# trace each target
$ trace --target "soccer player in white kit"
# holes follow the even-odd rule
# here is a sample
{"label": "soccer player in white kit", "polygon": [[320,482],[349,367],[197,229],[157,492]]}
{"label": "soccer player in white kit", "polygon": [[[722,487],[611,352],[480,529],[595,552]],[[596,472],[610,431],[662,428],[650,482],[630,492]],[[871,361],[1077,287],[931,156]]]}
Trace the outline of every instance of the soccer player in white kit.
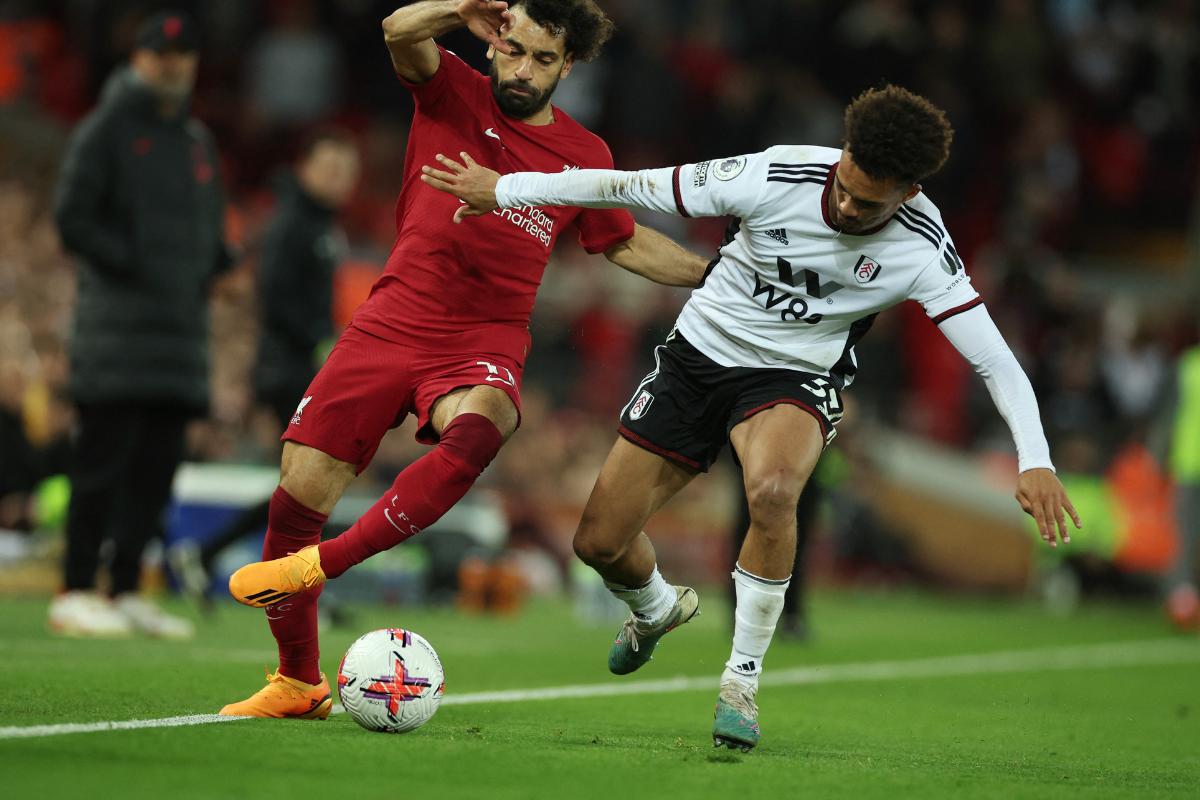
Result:
{"label": "soccer player in white kit", "polygon": [[574,539],[575,550],[632,609],[608,655],[612,672],[630,673],[648,661],[661,636],[692,618],[699,607],[694,589],[669,586],[656,568],[654,548],[642,529],[649,516],[712,462],[727,438],[743,466],[751,523],[733,575],[737,600],[732,651],[722,676],[713,729],[714,744],[749,749],[761,738],[755,697],[764,657],[780,613],[794,558],[796,503],[841,414],[841,395],[858,370],[853,348],[881,310],[914,299],[981,376],[1013,435],[1020,463],[1016,498],[1051,546],[1070,541],[1064,509],[1078,528],[1079,518],[1054,471],[1031,385],[973,288],[935,204],[921,192],[920,181],[940,169],[948,155],[953,132],[941,109],[900,87],[890,86],[863,93],[846,108],[843,149],[798,145],[777,145],[759,153],[660,169],[633,171],[593,170],[497,175],[461,153],[461,162],[439,155],[440,167],[426,166],[422,180],[463,199],[456,220],[512,207],[554,205],[641,208],[689,216],[731,216],[736,219],[701,285],[693,292],[665,344],[655,348],[655,368],[638,386],[621,414],[620,435],[603,466]]}

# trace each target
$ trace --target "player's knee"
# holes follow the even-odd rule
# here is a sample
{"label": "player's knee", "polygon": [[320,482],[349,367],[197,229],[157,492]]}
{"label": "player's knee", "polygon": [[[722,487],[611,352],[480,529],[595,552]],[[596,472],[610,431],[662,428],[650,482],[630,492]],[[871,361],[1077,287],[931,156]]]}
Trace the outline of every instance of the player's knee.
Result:
{"label": "player's knee", "polygon": [[624,548],[606,540],[600,533],[599,529],[585,515],[576,532],[573,542],[574,551],[581,561],[594,568],[601,568],[616,562],[624,552]]}
{"label": "player's knee", "polygon": [[795,524],[796,510],[803,484],[802,479],[783,470],[773,470],[761,475],[747,476],[746,489],[747,499],[751,520],[759,527],[771,529]]}
{"label": "player's knee", "polygon": [[281,464],[280,487],[295,500],[306,507],[326,513],[339,498],[344,488],[354,477],[354,465],[340,461],[317,450],[287,443]]}

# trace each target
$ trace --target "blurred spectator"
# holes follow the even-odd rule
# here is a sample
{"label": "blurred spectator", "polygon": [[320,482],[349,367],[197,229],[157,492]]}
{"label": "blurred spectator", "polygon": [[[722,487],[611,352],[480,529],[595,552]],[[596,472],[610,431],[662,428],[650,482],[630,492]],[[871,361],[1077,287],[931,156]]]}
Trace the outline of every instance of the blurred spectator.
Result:
{"label": "blurred spectator", "polygon": [[250,54],[248,68],[248,111],[259,118],[269,130],[301,125],[331,116],[339,105],[341,79],[343,71],[341,52],[330,35],[320,26],[316,8],[312,0],[293,0],[273,4],[276,25],[255,46]]}
{"label": "blurred spectator", "polygon": [[[207,295],[213,277],[232,263],[223,239],[223,202],[214,141],[200,122],[189,116],[189,102],[198,64],[198,45],[192,21],[177,13],[163,13],[142,23],[129,66],[112,74],[100,105],[76,129],[64,159],[54,212],[65,246],[79,257],[79,290],[72,337],[70,390],[79,412],[76,448],[70,473],[73,493],[68,518],[64,589],[49,608],[51,629],[69,635],[123,636],[135,631],[160,636],[185,637],[193,633],[189,621],[169,615],[137,594],[144,545],[160,532],[174,474],[183,454],[186,421],[205,412],[208,402]],[[102,543],[112,539],[110,603],[94,592]]]}

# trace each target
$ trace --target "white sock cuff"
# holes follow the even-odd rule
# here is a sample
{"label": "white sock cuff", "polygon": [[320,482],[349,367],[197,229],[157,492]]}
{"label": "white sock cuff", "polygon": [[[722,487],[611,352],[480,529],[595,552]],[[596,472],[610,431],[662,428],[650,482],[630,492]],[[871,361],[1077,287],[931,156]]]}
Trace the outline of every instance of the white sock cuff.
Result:
{"label": "white sock cuff", "polygon": [[636,592],[647,588],[654,584],[656,577],[661,577],[656,564],[650,576],[642,584],[635,586],[627,586],[620,584],[604,581],[605,587],[615,594],[625,592]]}
{"label": "white sock cuff", "polygon": [[649,580],[638,588],[628,588],[606,582],[606,586],[613,595],[627,604],[635,616],[648,621],[657,621],[666,617],[674,606],[677,596],[673,587],[664,580],[656,566]]}
{"label": "white sock cuff", "polygon": [[734,570],[731,574],[735,584],[752,588],[770,594],[783,594],[790,583],[791,577],[779,580],[763,578],[747,571],[737,563]]}

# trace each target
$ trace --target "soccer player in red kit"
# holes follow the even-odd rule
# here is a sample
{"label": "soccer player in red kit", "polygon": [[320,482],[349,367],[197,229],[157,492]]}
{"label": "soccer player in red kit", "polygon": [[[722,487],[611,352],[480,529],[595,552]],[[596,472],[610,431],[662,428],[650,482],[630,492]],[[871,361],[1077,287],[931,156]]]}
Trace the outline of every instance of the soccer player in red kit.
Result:
{"label": "soccer player in red kit", "polygon": [[[614,26],[592,0],[430,0],[398,8],[382,25],[397,77],[414,95],[416,109],[406,153],[405,180],[397,205],[397,238],[385,270],[301,400],[285,432],[280,484],[271,500],[263,560],[236,571],[229,590],[241,603],[264,608],[279,649],[279,667],[261,691],[220,711],[229,715],[323,718],[331,711],[331,690],[319,667],[316,606],[322,585],[372,555],[392,547],[436,521],[464,495],[519,424],[519,385],[530,342],[528,320],[553,243],[567,226],[574,225],[584,248],[654,282],[691,287],[699,282],[707,262],[633,220],[627,211],[528,207],[489,215],[482,230],[454,226],[451,219],[459,201],[422,183],[419,170],[439,152],[482,152],[503,172],[613,167],[605,143],[548,102],[559,80],[568,75],[575,61],[595,58]],[[383,434],[411,413],[418,417],[418,440],[436,446],[400,473],[385,495],[343,535],[320,543],[321,527],[346,486],[371,460]],[[481,75],[433,39],[464,25],[489,45],[490,76]]]}

